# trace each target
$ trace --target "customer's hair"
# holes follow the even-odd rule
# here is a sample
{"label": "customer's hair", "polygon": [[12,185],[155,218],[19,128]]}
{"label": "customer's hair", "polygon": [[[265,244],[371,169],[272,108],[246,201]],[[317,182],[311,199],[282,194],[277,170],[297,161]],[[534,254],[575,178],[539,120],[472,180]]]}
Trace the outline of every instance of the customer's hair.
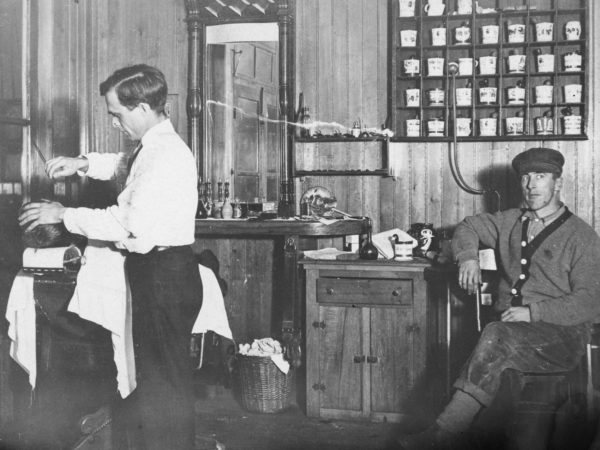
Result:
{"label": "customer's hair", "polygon": [[105,96],[108,91],[114,88],[118,98],[121,104],[131,110],[138,106],[141,103],[146,103],[157,113],[164,113],[168,89],[164,74],[157,68],[144,64],[140,64],[122,68],[117,70],[104,81],[100,85],[100,95]]}

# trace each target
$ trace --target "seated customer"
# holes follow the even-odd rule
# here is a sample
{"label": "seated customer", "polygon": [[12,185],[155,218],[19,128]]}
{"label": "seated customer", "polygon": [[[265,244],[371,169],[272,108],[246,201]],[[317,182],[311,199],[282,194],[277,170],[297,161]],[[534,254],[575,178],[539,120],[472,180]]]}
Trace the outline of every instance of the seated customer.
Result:
{"label": "seated customer", "polygon": [[562,172],[564,158],[558,151],[544,148],[532,148],[516,156],[512,164],[520,179],[523,200],[522,207],[491,214],[486,213],[466,218],[456,228],[452,242],[453,254],[458,263],[458,279],[460,286],[473,294],[482,281],[477,252],[480,246],[494,248],[501,280],[496,308],[500,319],[487,325],[455,385],[456,390],[450,402],[438,417],[435,424],[423,432],[400,437],[399,442],[404,450],[458,447],[463,433],[468,430],[476,415],[491,403],[498,391],[502,372],[507,368],[523,372],[548,373],[571,370],[576,367],[590,338],[592,324],[600,315],[600,239],[594,230],[582,220],[571,213],[560,200],[560,191],[563,185]]}

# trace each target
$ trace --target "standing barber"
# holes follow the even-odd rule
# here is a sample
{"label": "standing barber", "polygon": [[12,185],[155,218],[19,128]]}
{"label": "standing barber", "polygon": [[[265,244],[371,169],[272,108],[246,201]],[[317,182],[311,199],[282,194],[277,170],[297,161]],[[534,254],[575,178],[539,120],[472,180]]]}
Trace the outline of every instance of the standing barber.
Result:
{"label": "standing barber", "polygon": [[461,287],[473,294],[482,281],[478,257],[479,246],[495,249],[499,270],[498,302],[494,305],[499,318],[486,326],[462,373],[454,385],[456,392],[433,426],[421,433],[403,436],[398,440],[402,449],[409,450],[444,448],[464,448],[463,436],[479,412],[490,404],[498,392],[502,373],[506,369],[543,374],[574,370],[584,352],[586,345],[590,340],[592,323],[600,318],[600,239],[590,226],[569,211],[559,198],[563,184],[562,169],[565,159],[559,151],[545,148],[533,148],[515,156],[512,164],[519,178],[523,197],[522,207],[491,214],[485,213],[466,218],[457,226],[452,241],[453,254],[459,264],[458,280]]}
{"label": "standing barber", "polygon": [[[125,426],[136,431],[136,448],[164,450],[194,449],[194,420],[192,372],[189,356],[189,344],[192,327],[201,305],[201,284],[196,260],[190,245],[194,240],[194,221],[197,204],[197,177],[195,160],[189,148],[177,134],[165,112],[167,85],[164,75],[156,68],[141,64],[119,69],[100,85],[100,94],[104,97],[113,126],[139,144],[129,159],[127,179],[115,205],[105,209],[67,208],[56,202],[30,204],[23,209],[18,221],[30,230],[38,225],[63,222],[69,231],[93,239],[114,242],[116,247],[126,251],[126,269],[132,295],[132,325],[138,387],[123,403],[116,414],[115,426]],[[106,180],[117,176],[121,156],[114,153],[92,153],[77,158],[59,157],[47,161],[46,170],[51,179],[81,173],[96,179]]]}

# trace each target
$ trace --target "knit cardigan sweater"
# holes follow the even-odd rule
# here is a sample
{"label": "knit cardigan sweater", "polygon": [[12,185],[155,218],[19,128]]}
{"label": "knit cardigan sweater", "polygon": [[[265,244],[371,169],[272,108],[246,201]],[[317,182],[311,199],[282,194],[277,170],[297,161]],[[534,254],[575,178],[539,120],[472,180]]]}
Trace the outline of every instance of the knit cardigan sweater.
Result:
{"label": "knit cardigan sweater", "polygon": [[[600,322],[600,238],[590,226],[575,215],[571,215],[566,221],[544,240],[532,256],[529,269],[529,277],[521,289],[523,304],[529,306],[531,313],[531,320],[563,325],[575,325],[587,322]],[[478,259],[478,249],[483,248],[494,248],[500,277],[498,300],[495,305],[495,310],[502,311],[511,306],[511,289],[521,274],[521,256],[522,210],[516,208],[491,214],[487,213],[465,218],[456,228],[452,241],[452,248],[455,259],[459,264],[468,260]]]}

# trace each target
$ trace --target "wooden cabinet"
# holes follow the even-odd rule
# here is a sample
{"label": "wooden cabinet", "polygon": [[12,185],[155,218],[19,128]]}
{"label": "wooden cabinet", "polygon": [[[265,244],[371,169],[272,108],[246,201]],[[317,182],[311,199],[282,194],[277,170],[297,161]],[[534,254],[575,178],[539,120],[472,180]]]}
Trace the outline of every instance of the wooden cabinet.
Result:
{"label": "wooden cabinet", "polygon": [[386,261],[315,261],[303,260],[306,277],[306,377],[307,414],[312,417],[401,421],[405,414],[414,412],[412,407],[434,392],[433,386],[427,382],[426,363],[432,349],[438,347],[438,331],[445,322],[443,304],[430,299],[424,274],[429,265],[426,261],[401,263]]}
{"label": "wooden cabinet", "polygon": [[415,0],[414,16],[404,11],[400,14],[398,0],[390,0],[390,115],[396,140],[448,140],[456,136],[458,140],[505,140],[586,139],[586,115],[588,92],[586,69],[588,14],[588,2],[583,0],[526,0],[517,4],[508,0],[473,2],[470,8],[459,11],[458,0],[446,0],[443,13],[427,7],[427,0]]}

